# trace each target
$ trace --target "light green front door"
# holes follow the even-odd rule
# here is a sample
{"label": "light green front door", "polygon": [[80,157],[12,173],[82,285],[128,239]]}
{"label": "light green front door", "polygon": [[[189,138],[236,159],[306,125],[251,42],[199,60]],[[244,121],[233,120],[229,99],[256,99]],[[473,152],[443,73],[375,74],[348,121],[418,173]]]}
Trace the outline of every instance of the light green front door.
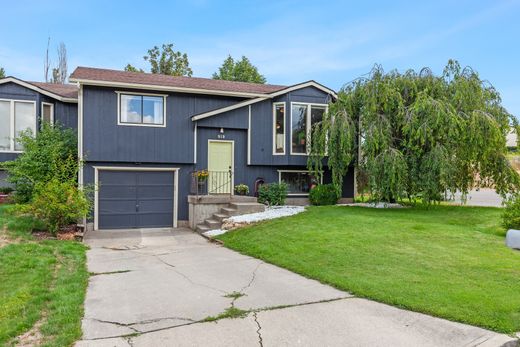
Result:
{"label": "light green front door", "polygon": [[230,194],[232,191],[233,182],[232,181],[232,175],[229,174],[233,167],[233,142],[229,141],[209,141],[208,146],[208,169],[209,173],[208,182],[208,193],[213,194]]}

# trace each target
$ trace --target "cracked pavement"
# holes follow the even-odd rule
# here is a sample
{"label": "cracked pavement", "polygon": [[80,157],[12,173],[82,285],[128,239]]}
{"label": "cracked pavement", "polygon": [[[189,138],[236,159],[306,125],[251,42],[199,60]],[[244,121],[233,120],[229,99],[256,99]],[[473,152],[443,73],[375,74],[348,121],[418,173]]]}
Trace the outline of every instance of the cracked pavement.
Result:
{"label": "cracked pavement", "polygon": [[[87,254],[89,271],[94,275],[90,277],[85,304],[85,314],[82,324],[83,338],[75,344],[79,347],[146,346],[308,346],[320,345],[337,346],[478,346],[483,347],[513,345],[514,338],[482,329],[396,308],[359,298],[251,257],[240,254],[210,242],[188,229],[153,229],[92,232],[86,234],[85,242],[91,247]],[[231,308],[247,312],[244,318],[226,318],[208,322],[205,318],[218,316]]]}

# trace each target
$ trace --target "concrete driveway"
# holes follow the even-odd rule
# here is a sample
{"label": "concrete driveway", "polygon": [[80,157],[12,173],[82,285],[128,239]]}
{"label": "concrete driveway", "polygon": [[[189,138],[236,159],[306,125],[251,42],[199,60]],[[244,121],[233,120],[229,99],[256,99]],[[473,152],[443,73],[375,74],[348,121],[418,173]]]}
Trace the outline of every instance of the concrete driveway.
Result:
{"label": "concrete driveway", "polygon": [[[517,342],[510,337],[474,327],[403,310],[353,296],[347,293],[253,258],[245,256],[210,242],[188,229],[143,230],[91,232],[84,241],[92,248],[88,251],[88,268],[93,274],[90,279],[85,304],[85,316],[83,322],[83,339],[76,346],[335,346],[511,346]],[[214,317],[237,310],[247,311],[242,318],[225,318],[214,321],[207,317]]]}

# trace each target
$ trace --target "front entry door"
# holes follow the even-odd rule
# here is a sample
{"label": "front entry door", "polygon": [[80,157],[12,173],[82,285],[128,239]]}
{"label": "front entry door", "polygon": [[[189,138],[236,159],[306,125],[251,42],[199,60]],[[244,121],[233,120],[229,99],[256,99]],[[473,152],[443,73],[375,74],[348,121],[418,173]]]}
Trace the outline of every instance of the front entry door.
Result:
{"label": "front entry door", "polygon": [[232,173],[233,169],[233,141],[208,141],[208,169],[209,173],[208,182],[208,194],[228,194],[232,193],[233,181]]}

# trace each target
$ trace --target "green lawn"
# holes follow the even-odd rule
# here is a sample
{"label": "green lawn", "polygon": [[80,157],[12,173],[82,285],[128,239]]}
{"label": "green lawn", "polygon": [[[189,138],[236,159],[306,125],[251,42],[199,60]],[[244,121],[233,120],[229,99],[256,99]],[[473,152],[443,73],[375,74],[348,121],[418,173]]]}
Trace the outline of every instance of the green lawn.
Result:
{"label": "green lawn", "polygon": [[81,243],[70,241],[35,241],[29,231],[39,223],[29,218],[15,217],[8,213],[9,207],[0,206],[0,237],[14,242],[0,248],[0,309],[0,346],[16,345],[16,337],[28,331],[38,322],[38,330],[41,335],[41,346],[69,346],[81,336],[81,318],[83,314],[83,303],[88,277],[85,254],[86,248]]}
{"label": "green lawn", "polygon": [[358,207],[311,207],[305,212],[295,216],[268,221],[219,236],[228,247],[353,293],[357,295],[404,308],[507,333],[520,332],[520,252],[508,249],[504,244],[505,231],[499,226],[501,209],[446,206],[436,206],[428,209],[421,207],[402,209],[374,209]]}

